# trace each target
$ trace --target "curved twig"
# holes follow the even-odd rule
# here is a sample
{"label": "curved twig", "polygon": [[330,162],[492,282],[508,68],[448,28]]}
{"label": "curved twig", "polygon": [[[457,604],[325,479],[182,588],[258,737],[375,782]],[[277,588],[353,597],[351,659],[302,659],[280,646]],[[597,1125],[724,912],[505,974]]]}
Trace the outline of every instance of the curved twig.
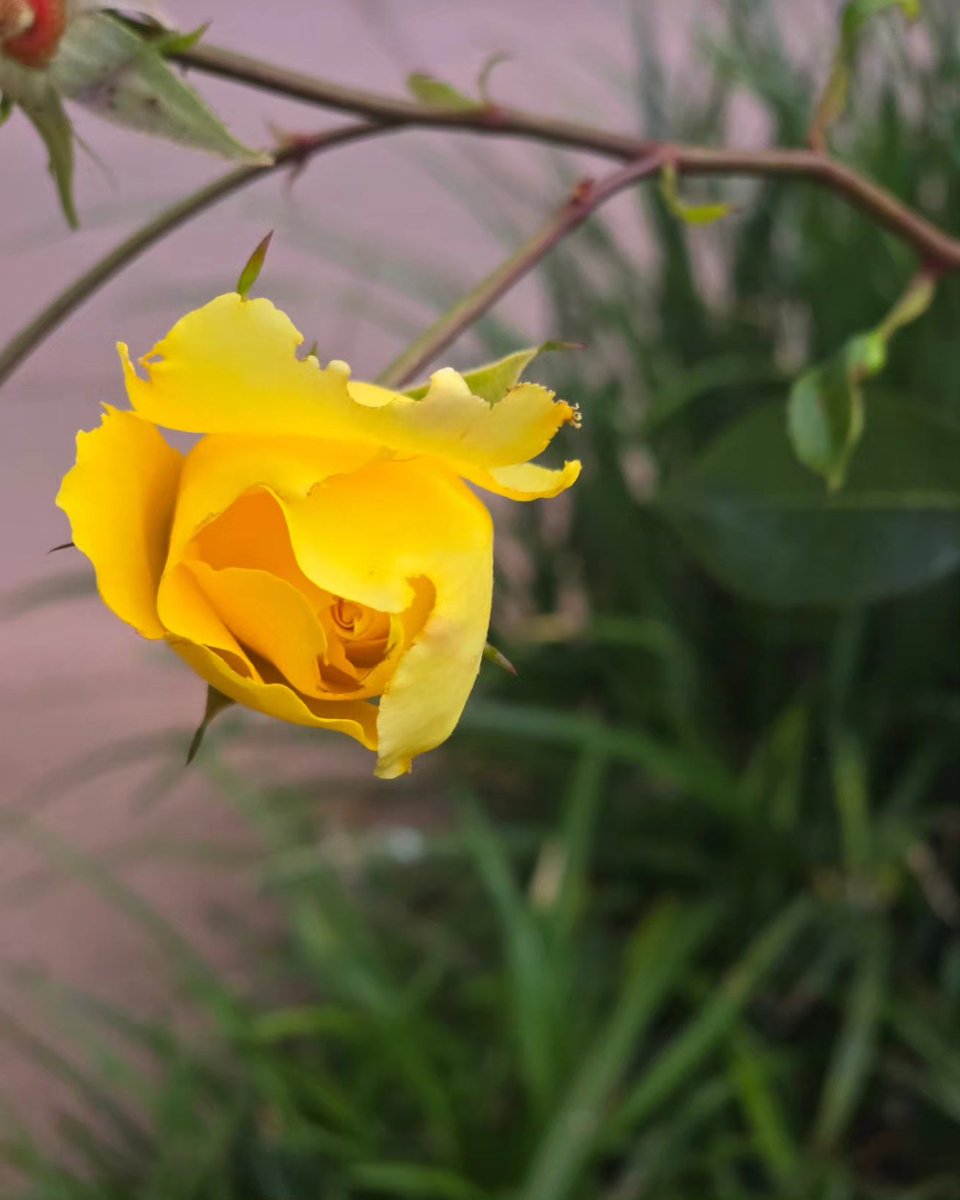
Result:
{"label": "curved twig", "polygon": [[576,187],[566,202],[538,232],[434,324],[381,373],[378,381],[385,386],[400,387],[410,382],[443,350],[543,259],[555,247],[603,204],[619,192],[659,171],[666,158],[660,150],[626,165],[597,182],[585,181]]}
{"label": "curved twig", "polygon": [[516,136],[632,161],[659,151],[665,152],[679,174],[793,178],[809,181],[836,194],[911,247],[923,258],[944,271],[960,270],[960,239],[949,235],[893,195],[854,170],[813,149],[775,149],[755,151],[661,143],[498,105],[484,104],[472,109],[433,109],[418,102],[336,84],[273,65],[219,47],[202,44],[173,57],[186,66],[275,93],[357,115],[390,127],[428,127],[486,135]]}

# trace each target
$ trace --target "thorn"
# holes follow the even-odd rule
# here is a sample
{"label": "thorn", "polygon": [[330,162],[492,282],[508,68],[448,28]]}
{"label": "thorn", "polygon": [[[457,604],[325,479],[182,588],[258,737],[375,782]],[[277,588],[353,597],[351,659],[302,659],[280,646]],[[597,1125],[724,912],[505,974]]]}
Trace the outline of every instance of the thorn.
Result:
{"label": "thorn", "polygon": [[47,550],[48,555],[67,549],[76,547],[74,541],[69,541],[55,546]]}
{"label": "thorn", "polygon": [[577,206],[588,202],[596,186],[596,182],[593,178],[585,177],[576,184],[571,192],[570,201],[572,205]]}
{"label": "thorn", "polygon": [[519,676],[516,668],[502,652],[491,644],[487,643],[483,652],[483,658],[515,677]]}

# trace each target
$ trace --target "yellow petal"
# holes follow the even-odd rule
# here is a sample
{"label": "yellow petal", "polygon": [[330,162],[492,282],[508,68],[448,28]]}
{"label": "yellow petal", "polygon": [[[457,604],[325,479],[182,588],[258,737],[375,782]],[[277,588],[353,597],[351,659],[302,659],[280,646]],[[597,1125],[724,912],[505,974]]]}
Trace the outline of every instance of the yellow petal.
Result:
{"label": "yellow petal", "polygon": [[377,747],[376,725],[378,710],[376,706],[365,700],[341,701],[320,701],[302,696],[284,684],[252,681],[236,671],[215,651],[188,641],[170,638],[171,647],[201,678],[234,701],[251,709],[294,724],[343,732],[371,750]]}
{"label": "yellow petal", "polygon": [[494,406],[472,394],[462,377],[450,369],[438,371],[421,401],[369,384],[351,382],[346,364],[332,363],[322,370],[314,357],[298,360],[295,353],[304,339],[286,316],[264,299],[243,301],[235,294],[227,294],[183,318],[141,363],[148,379],[140,378],[130,361],[126,346],[120,346],[131,403],[140,415],[168,428],[200,433],[306,437],[372,445],[403,456],[422,455],[438,459],[459,473],[525,463],[543,451],[562,424],[578,419],[574,409],[537,384],[519,384]]}
{"label": "yellow petal", "polygon": [[[356,470],[342,470],[342,449],[317,440],[263,439],[241,454],[243,438],[216,436],[205,438],[187,458],[173,541],[187,563],[198,556],[215,569],[239,564],[266,570],[292,581],[306,579],[318,590],[399,617],[407,650],[387,685],[379,708],[380,773],[389,776],[406,771],[413,756],[441,743],[455,727],[479,670],[488,625],[492,585],[492,525],[486,507],[456,476],[424,459],[404,461],[372,459]],[[272,523],[281,512],[296,563],[287,562],[283,529]],[[256,707],[268,712],[262,695]],[[181,626],[187,637],[202,641]]]}
{"label": "yellow petal", "polygon": [[188,640],[215,650],[243,677],[256,681],[262,680],[257,667],[214,609],[188,563],[169,563],[160,583],[157,600],[158,614],[169,640]]}
{"label": "yellow petal", "polygon": [[552,469],[531,463],[473,471],[464,474],[470,481],[491,492],[517,501],[525,501],[555,497],[575,483],[581,472],[581,463],[576,460],[566,462],[561,469]]}
{"label": "yellow petal", "polygon": [[275,666],[296,690],[315,697],[322,691],[318,662],[326,651],[326,638],[321,625],[306,598],[287,581],[263,571],[237,567],[215,570],[198,559],[187,565],[214,610],[239,643]]}
{"label": "yellow petal", "polygon": [[290,552],[282,515],[263,492],[302,498],[332,475],[350,474],[379,456],[376,446],[284,437],[243,437],[216,435],[202,439],[189,453],[184,464],[170,546],[170,559],[176,561],[195,537],[205,529],[202,558],[214,566],[244,565],[280,574],[301,586],[306,583]]}
{"label": "yellow petal", "polygon": [[284,501],[294,552],[303,571],[319,586],[369,606],[396,613],[409,608],[416,595],[416,580],[427,580],[434,590],[429,614],[384,690],[379,709],[379,776],[390,779],[409,770],[413,757],[439,745],[453,731],[476,680],[487,635],[492,589],[492,527],[487,510],[465,485],[444,471],[427,469],[423,460],[373,463],[352,475],[333,477],[303,501]]}
{"label": "yellow petal", "polygon": [[69,517],[75,544],[94,563],[101,598],[113,612],[147,638],[160,639],[165,635],[157,614],[157,589],[164,565],[183,456],[169,446],[156,428],[136,415],[106,407],[100,428],[77,436],[77,463],[64,479],[56,502]]}

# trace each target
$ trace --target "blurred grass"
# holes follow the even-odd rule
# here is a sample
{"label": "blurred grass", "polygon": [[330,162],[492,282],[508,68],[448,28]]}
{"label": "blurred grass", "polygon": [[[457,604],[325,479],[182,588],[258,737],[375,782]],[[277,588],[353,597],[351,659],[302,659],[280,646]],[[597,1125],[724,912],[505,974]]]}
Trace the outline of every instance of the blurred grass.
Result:
{"label": "blurred grass", "polygon": [[[955,1200],[960,1194],[960,821],[960,622],[957,578],[889,603],[837,612],[770,610],[730,597],[693,565],[649,503],[653,479],[672,476],[736,417],[785,392],[793,372],[874,321],[898,295],[911,266],[902,248],[829,197],[798,186],[737,185],[739,216],[694,234],[679,228],[652,188],[638,196],[636,218],[649,235],[642,270],[613,226],[596,219],[544,266],[552,336],[587,342],[589,351],[543,362],[550,382],[585,405],[584,429],[569,446],[586,464],[565,516],[531,504],[517,515],[530,577],[501,572],[497,641],[521,670],[517,682],[486,676],[448,756],[448,776],[424,785],[425,829],[369,828],[328,849],[312,816],[311,788],[258,786],[231,770],[216,736],[203,767],[258,827],[266,843],[262,885],[281,915],[282,937],[257,945],[252,996],[221,980],[109,867],[123,852],[95,862],[19,817],[16,831],[128,913],[177,961],[200,1034],[161,1028],[47,981],[23,980],[50,1022],[73,1029],[70,1056],[3,1020],[0,1035],[28,1049],[77,1095],[59,1156],[42,1152],[15,1120],[4,1123],[0,1155],[23,1174],[20,1195],[38,1200],[346,1200],[353,1197],[533,1200]],[[952,5],[925,4],[929,62],[880,29],[835,140],[841,154],[949,228],[960,210],[960,37]],[[746,94],[784,145],[801,140],[817,85],[813,74],[782,47],[775,6],[730,0],[724,30],[704,46],[700,87],[664,73],[638,2],[636,98],[652,135],[719,140]],[[960,417],[960,283],[945,280],[932,311],[895,343],[883,387]],[[483,221],[511,243],[537,201],[511,192],[509,176],[472,168],[443,171],[454,192],[483,207]],[[491,357],[535,339],[492,319],[477,331]],[[451,282],[422,275],[419,294],[440,303]],[[304,225],[297,235],[324,253],[319,233]],[[563,187],[570,180],[551,155],[544,162]]]}

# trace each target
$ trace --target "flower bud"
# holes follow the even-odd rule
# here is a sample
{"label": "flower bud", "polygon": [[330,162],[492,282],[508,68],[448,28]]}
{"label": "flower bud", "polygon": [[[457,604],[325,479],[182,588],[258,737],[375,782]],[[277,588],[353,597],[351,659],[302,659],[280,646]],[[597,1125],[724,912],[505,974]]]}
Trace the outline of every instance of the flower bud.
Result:
{"label": "flower bud", "polygon": [[67,0],[0,0],[0,48],[3,54],[31,68],[43,68],[56,53],[67,22]]}

